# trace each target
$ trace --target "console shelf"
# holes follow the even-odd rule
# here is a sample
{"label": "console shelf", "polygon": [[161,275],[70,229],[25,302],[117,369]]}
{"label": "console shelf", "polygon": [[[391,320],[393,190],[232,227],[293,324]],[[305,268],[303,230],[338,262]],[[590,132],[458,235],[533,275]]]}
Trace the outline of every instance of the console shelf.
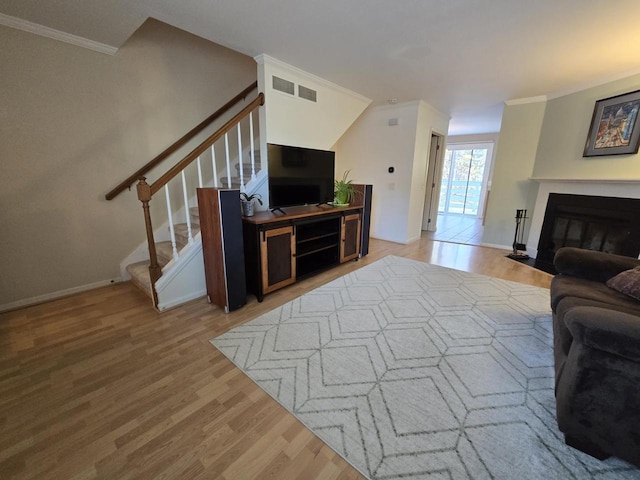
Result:
{"label": "console shelf", "polygon": [[248,292],[255,294],[259,302],[265,294],[294,283],[298,278],[315,274],[320,271],[350,260],[359,258],[362,254],[361,245],[362,220],[364,208],[361,203],[348,207],[311,206],[287,208],[285,213],[261,212],[251,217],[243,217],[243,236],[245,252],[245,267]]}

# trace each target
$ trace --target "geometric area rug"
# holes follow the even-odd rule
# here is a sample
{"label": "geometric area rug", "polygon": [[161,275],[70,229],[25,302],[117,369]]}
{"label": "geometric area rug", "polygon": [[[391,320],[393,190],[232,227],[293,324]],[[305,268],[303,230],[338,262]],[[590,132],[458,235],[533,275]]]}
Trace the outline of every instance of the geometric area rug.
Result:
{"label": "geometric area rug", "polygon": [[549,290],[393,256],[388,256],[310,292],[216,338],[210,342],[260,386],[368,479],[640,479],[640,471],[615,457],[602,462],[565,445],[555,419],[554,378]]}

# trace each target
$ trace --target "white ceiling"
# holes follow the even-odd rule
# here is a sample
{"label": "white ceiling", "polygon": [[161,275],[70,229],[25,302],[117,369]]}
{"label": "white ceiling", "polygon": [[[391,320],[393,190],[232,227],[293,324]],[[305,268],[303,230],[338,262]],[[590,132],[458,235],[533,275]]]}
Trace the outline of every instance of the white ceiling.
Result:
{"label": "white ceiling", "polygon": [[119,47],[145,19],[150,16],[251,56],[264,53],[383,103],[392,98],[400,102],[421,99],[452,117],[450,134],[495,132],[499,130],[502,108],[504,101],[545,95],[555,96],[640,72],[640,1],[634,0],[320,0],[313,1],[295,0],[58,0],[54,3],[35,0],[1,0],[0,12],[109,45]]}

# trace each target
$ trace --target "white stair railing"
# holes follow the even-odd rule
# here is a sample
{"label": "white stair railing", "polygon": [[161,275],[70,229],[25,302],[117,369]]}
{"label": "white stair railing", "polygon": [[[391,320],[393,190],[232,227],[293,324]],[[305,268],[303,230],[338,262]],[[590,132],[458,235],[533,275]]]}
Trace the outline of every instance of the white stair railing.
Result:
{"label": "white stair railing", "polygon": [[198,156],[197,161],[198,182],[199,189],[203,187],[203,181],[202,172],[201,161],[200,156]]}
{"label": "white stair railing", "polygon": [[213,187],[217,187],[219,186],[218,181],[218,176],[216,160],[215,149],[215,144],[211,146],[211,157],[212,161],[213,177]]}
{"label": "white stair railing", "polygon": [[171,205],[169,189],[168,184],[164,186],[167,208],[169,225],[170,233],[170,240],[172,248],[172,252],[174,260],[177,260],[179,256],[178,254],[175,233],[175,229],[173,221],[173,217]]}
{"label": "white stair railing", "polygon": [[227,172],[227,188],[231,188],[231,177],[230,156],[228,134],[225,133],[224,137],[225,145],[226,166]]}
{"label": "white stair railing", "polygon": [[185,174],[185,170],[181,171],[182,186],[186,216],[187,234],[188,243],[193,245],[193,237],[192,230],[191,221],[189,213],[189,197],[187,191],[187,187]]}
{"label": "white stair railing", "polygon": [[240,182],[240,191],[245,193],[246,189],[244,179],[244,168],[242,150],[242,146],[241,125],[239,122],[236,128],[237,128],[238,157],[239,172]]}
{"label": "white stair railing", "polygon": [[249,114],[250,148],[251,170],[251,180],[256,180],[255,161],[254,133],[253,124],[253,116],[251,111]]}
{"label": "white stair railing", "polygon": [[[162,275],[162,268],[158,261],[150,212],[150,202],[154,195],[164,188],[172,256],[174,262],[180,259],[179,245],[176,238],[176,226],[174,220],[174,213],[171,197],[171,192],[177,194],[179,188],[182,188],[182,194],[186,221],[187,241],[187,246],[195,243],[190,213],[190,204],[196,196],[195,188],[189,189],[189,185],[193,186],[202,187],[211,181],[214,186],[219,187],[220,173],[217,168],[217,161],[215,151],[215,144],[224,140],[225,159],[227,179],[226,183],[228,188],[232,188],[232,175],[231,164],[236,160],[231,158],[228,132],[237,127],[238,159],[240,178],[240,188],[244,191],[247,187],[244,177],[243,152],[246,148],[251,151],[252,173],[255,168],[255,161],[253,157],[253,134],[252,116],[250,120],[248,145],[243,145],[243,137],[240,124],[243,119],[249,117],[253,111],[263,104],[264,98],[263,94],[259,94],[257,98],[252,101],[231,119],[205,140],[152,184],[148,184],[145,178],[141,177],[137,185],[138,197],[142,203],[149,250],[150,264],[149,270],[151,279],[154,302],[157,306],[157,295],[154,287],[155,283]],[[200,155],[206,155],[210,150],[212,171],[208,178],[204,175]],[[196,165],[196,171],[186,169],[195,161]],[[177,184],[173,181],[181,181],[181,187]],[[179,175],[181,180],[175,178]]]}

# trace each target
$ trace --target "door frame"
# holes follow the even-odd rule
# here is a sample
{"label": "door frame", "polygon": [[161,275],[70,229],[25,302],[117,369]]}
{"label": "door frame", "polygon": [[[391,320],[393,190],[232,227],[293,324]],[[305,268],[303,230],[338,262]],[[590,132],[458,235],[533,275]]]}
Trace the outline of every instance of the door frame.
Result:
{"label": "door frame", "polygon": [[[483,174],[480,198],[478,200],[478,210],[475,216],[463,214],[449,213],[446,215],[462,215],[474,218],[484,218],[485,211],[487,200],[489,184],[489,180],[492,170],[492,163],[495,146],[495,142],[490,140],[485,141],[465,142],[459,142],[447,144],[443,150],[442,165],[444,162],[444,154],[447,149],[452,150],[474,150],[487,149],[487,154]],[[438,183],[441,186],[443,169],[441,167]]]}
{"label": "door frame", "polygon": [[422,223],[422,230],[431,231],[435,232],[436,230],[442,171],[443,160],[446,147],[446,135],[432,129],[429,150],[429,155],[427,161],[427,165],[425,183],[425,196]]}

